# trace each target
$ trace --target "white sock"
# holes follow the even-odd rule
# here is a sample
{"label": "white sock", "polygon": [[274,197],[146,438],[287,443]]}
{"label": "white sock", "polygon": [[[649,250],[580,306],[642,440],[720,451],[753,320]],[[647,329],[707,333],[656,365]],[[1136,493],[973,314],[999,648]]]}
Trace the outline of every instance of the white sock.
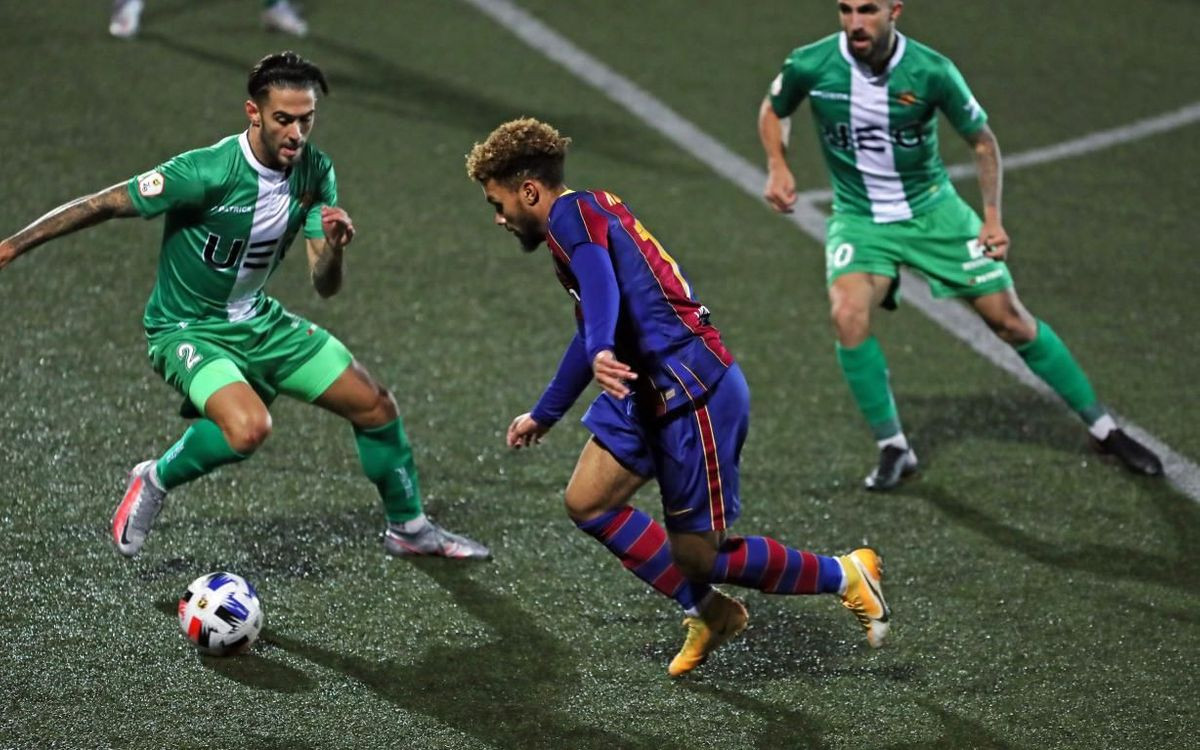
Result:
{"label": "white sock", "polygon": [[882,440],[876,441],[880,450],[892,446],[908,451],[909,447],[906,437],[902,431],[897,434]]}
{"label": "white sock", "polygon": [[164,492],[166,491],[162,484],[157,472],[157,460],[151,466],[150,470],[147,475],[151,483],[159,490]]}
{"label": "white sock", "polygon": [[1108,437],[1112,430],[1116,429],[1116,424],[1114,420],[1110,415],[1106,413],[1089,426],[1088,430],[1091,435],[1098,440],[1102,441]]}
{"label": "white sock", "polygon": [[405,522],[389,524],[393,527],[404,534],[413,534],[418,532],[425,528],[430,523],[425,514],[421,513],[415,518]]}
{"label": "white sock", "polygon": [[700,600],[695,606],[684,609],[685,615],[692,617],[701,617],[701,611],[716,594],[716,590],[714,588]]}

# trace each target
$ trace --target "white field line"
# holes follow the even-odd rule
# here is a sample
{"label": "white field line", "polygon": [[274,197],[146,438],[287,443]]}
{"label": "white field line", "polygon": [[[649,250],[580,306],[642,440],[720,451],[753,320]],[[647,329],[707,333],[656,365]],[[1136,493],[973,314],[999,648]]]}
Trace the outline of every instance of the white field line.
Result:
{"label": "white field line", "polygon": [[[766,179],[765,173],[699,129],[650,94],[509,0],[464,0],[530,46],[628,110],[631,114],[752,196],[759,198]],[[992,334],[972,311],[950,300],[936,300],[930,295],[927,284],[914,275],[902,270],[904,300],[999,367],[1042,394],[1053,394],[1025,365],[1017,354]],[[1056,145],[1006,157],[1005,167],[1011,169],[1073,157],[1190,124],[1200,119],[1200,102],[1172,113]],[[1200,467],[1139,427],[1121,419],[1128,433],[1149,446],[1161,456],[1171,484],[1195,501],[1200,502]],[[814,205],[822,196],[828,201],[829,191],[806,192],[788,218],[812,239],[824,245],[826,216]],[[958,177],[971,173],[972,165],[955,165],[951,174]]]}

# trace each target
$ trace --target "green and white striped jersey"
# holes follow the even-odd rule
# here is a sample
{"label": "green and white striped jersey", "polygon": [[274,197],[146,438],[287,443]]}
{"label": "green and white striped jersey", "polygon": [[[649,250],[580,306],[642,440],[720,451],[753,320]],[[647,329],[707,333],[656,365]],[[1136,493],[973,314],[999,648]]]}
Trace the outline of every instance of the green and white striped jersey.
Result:
{"label": "green and white striped jersey", "polygon": [[939,153],[936,114],[939,108],[958,132],[966,137],[983,128],[988,117],[974,98],[960,72],[947,57],[897,32],[896,47],[885,71],[878,76],[851,55],[845,33],[838,33],[791,52],[768,92],[774,113],[781,118],[789,117],[806,97],[810,100],[818,133],[834,187],[834,211],[871,215],[876,223],[901,221],[923,213],[954,192]]}
{"label": "green and white striped jersey", "polygon": [[129,181],[127,188],[137,211],[147,219],[166,212],[166,216],[156,281],[144,312],[144,325],[149,333],[200,322],[252,320],[262,309],[267,298],[262,290],[301,228],[308,238],[322,237],[320,205],[337,205],[336,181],[331,159],[311,145],[306,145],[299,160],[286,173],[263,166],[252,153],[246,132],[223,139],[212,146],[186,152]]}

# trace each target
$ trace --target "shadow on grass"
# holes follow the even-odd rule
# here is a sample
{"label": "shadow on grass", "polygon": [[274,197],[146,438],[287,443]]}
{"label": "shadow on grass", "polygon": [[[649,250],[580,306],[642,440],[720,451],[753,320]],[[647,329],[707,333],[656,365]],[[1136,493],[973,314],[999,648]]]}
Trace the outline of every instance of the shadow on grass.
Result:
{"label": "shadow on grass", "polygon": [[815,749],[829,747],[822,737],[828,728],[826,723],[815,717],[797,709],[782,707],[736,691],[713,685],[685,680],[681,682],[682,689],[723,702],[736,711],[752,714],[762,721],[764,725],[750,747],[766,750],[777,750],[781,748],[810,748]]}
{"label": "shadow on grass", "polygon": [[1086,457],[1095,457],[1087,449],[1086,433],[1081,423],[1059,402],[1031,391],[1015,394],[980,393],[962,397],[898,396],[898,405],[910,433],[915,437],[916,450],[925,466],[936,462],[936,457],[942,447],[959,443],[965,439],[1020,443],[1038,445],[1066,453],[1077,453]]}
{"label": "shadow on grass", "polygon": [[[890,649],[875,651],[868,647],[859,625],[840,605],[830,606],[827,615],[808,610],[810,602],[801,603],[795,599],[824,599],[828,597],[764,597],[746,599],[751,617],[749,626],[743,634],[719,650],[688,679],[718,679],[744,685],[759,685],[785,680],[827,680],[847,677],[872,682],[908,683],[920,676],[920,670],[913,662],[900,660],[902,652]],[[682,642],[682,628],[678,640],[666,643],[655,656],[666,663]],[[820,609],[818,602],[811,602],[813,610]]]}
{"label": "shadow on grass", "polygon": [[216,558],[201,558],[182,554],[159,560],[149,557],[139,561],[138,578],[147,582],[176,579],[183,575],[196,575],[196,571],[233,570],[255,582],[277,577],[289,579],[320,580],[336,567],[338,557],[321,554],[319,544],[337,540],[359,540],[366,536],[378,536],[382,522],[377,507],[362,505],[342,512],[251,517],[234,516],[218,519],[209,518],[172,521],[169,515],[157,524],[154,545],[166,546],[183,531],[186,538],[218,540],[226,536],[232,541],[228,546],[217,543],[205,545],[203,549],[229,549],[236,553]]}
{"label": "shadow on grass", "polygon": [[966,747],[975,750],[1010,750],[1013,746],[998,739],[984,728],[980,723],[952,713],[926,700],[917,699],[915,702],[940,719],[943,731],[940,737],[931,743],[927,741],[886,745],[878,745],[879,750],[961,750]]}
{"label": "shadow on grass", "polygon": [[[269,630],[260,637],[260,643],[278,648],[356,680],[387,701],[407,711],[428,716],[491,746],[521,748],[671,748],[669,743],[627,727],[614,734],[587,722],[587,715],[575,716],[563,702],[562,685],[577,685],[580,680],[570,649],[537,625],[537,620],[509,599],[471,580],[471,566],[443,560],[416,560],[411,562],[450,593],[459,605],[488,626],[492,638],[473,647],[451,647],[432,639],[426,653],[415,663],[376,661],[343,654]],[[313,682],[298,671],[250,653],[233,659],[203,659],[206,667],[251,686],[287,692],[311,689]],[[166,602],[156,607],[174,616],[176,603]]]}
{"label": "shadow on grass", "polygon": [[[252,651],[231,658],[197,655],[205,667],[227,678],[252,688],[268,690],[281,693],[303,693],[315,689],[315,682],[298,669],[282,664]],[[154,608],[177,621],[177,600],[168,600],[155,603]],[[272,631],[267,627],[260,636],[260,642],[268,643],[272,642]]]}
{"label": "shadow on grass", "polygon": [[[781,748],[800,748],[818,750],[832,746],[825,740],[829,732],[828,723],[795,708],[784,707],[755,698],[733,690],[706,684],[684,682],[681,688],[724,702],[736,711],[752,714],[761,720],[765,725],[749,747],[770,750]],[[976,750],[1009,750],[1011,746],[999,740],[979,723],[954,714],[926,700],[916,699],[917,703],[940,720],[943,732],[936,740],[894,744],[883,744],[883,740],[891,731],[883,728],[868,745],[882,750],[960,750],[967,747]],[[855,738],[838,737],[836,746],[845,746],[846,740]],[[865,723],[861,729],[865,733],[872,729]]]}
{"label": "shadow on grass", "polygon": [[[1193,593],[1200,592],[1200,559],[1193,553],[1200,541],[1200,507],[1160,482],[1145,493],[1149,506],[1146,512],[1156,511],[1176,535],[1176,545],[1160,545],[1164,551],[1173,546],[1180,551],[1177,555],[1158,554],[1080,539],[1070,542],[1042,540],[1023,530],[1010,526],[971,503],[938,486],[927,483],[909,484],[894,493],[898,496],[909,496],[927,501],[951,520],[987,538],[997,545],[1011,549],[1040,563],[1067,570],[1076,570],[1110,579],[1122,579],[1183,589]],[[1119,530],[1114,530],[1114,536],[1120,536]]]}
{"label": "shadow on grass", "polygon": [[[392,58],[318,32],[307,36],[304,43],[324,53],[318,59],[331,82],[331,89],[353,92],[348,104],[398,119],[442,122],[457,129],[476,130],[480,140],[500,123],[531,112],[527,104],[487,96],[475,88],[464,87],[447,78],[436,78],[421,71],[400,65]],[[701,174],[688,159],[660,158],[651,155],[652,137],[632,126],[627,118],[574,114],[564,111],[537,113],[590,150],[616,161],[652,170]],[[183,34],[144,31],[139,38],[206,65],[246,75],[256,56],[235,56],[186,42]],[[470,142],[464,142],[454,158],[455,168],[461,170],[461,158],[457,154],[469,150]]]}

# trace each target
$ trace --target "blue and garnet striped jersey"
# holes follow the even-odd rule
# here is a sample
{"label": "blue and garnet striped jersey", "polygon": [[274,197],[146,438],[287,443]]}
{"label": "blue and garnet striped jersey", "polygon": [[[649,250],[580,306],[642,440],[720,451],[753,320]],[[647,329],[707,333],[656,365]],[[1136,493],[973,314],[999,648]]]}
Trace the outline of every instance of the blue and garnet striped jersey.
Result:
{"label": "blue and garnet striped jersey", "polygon": [[[699,399],[720,380],[735,359],[722,342],[718,329],[709,323],[709,310],[699,302],[677,262],[645,228],[621,199],[605,191],[568,192],[557,199],[550,211],[547,238],[559,280],[576,301],[577,321],[583,322],[580,285],[571,261],[577,248],[590,244],[605,249],[616,278],[619,300],[613,347],[616,358],[630,366],[639,377],[632,385],[640,403],[661,415]],[[587,341],[588,355],[593,355],[593,342]]]}

